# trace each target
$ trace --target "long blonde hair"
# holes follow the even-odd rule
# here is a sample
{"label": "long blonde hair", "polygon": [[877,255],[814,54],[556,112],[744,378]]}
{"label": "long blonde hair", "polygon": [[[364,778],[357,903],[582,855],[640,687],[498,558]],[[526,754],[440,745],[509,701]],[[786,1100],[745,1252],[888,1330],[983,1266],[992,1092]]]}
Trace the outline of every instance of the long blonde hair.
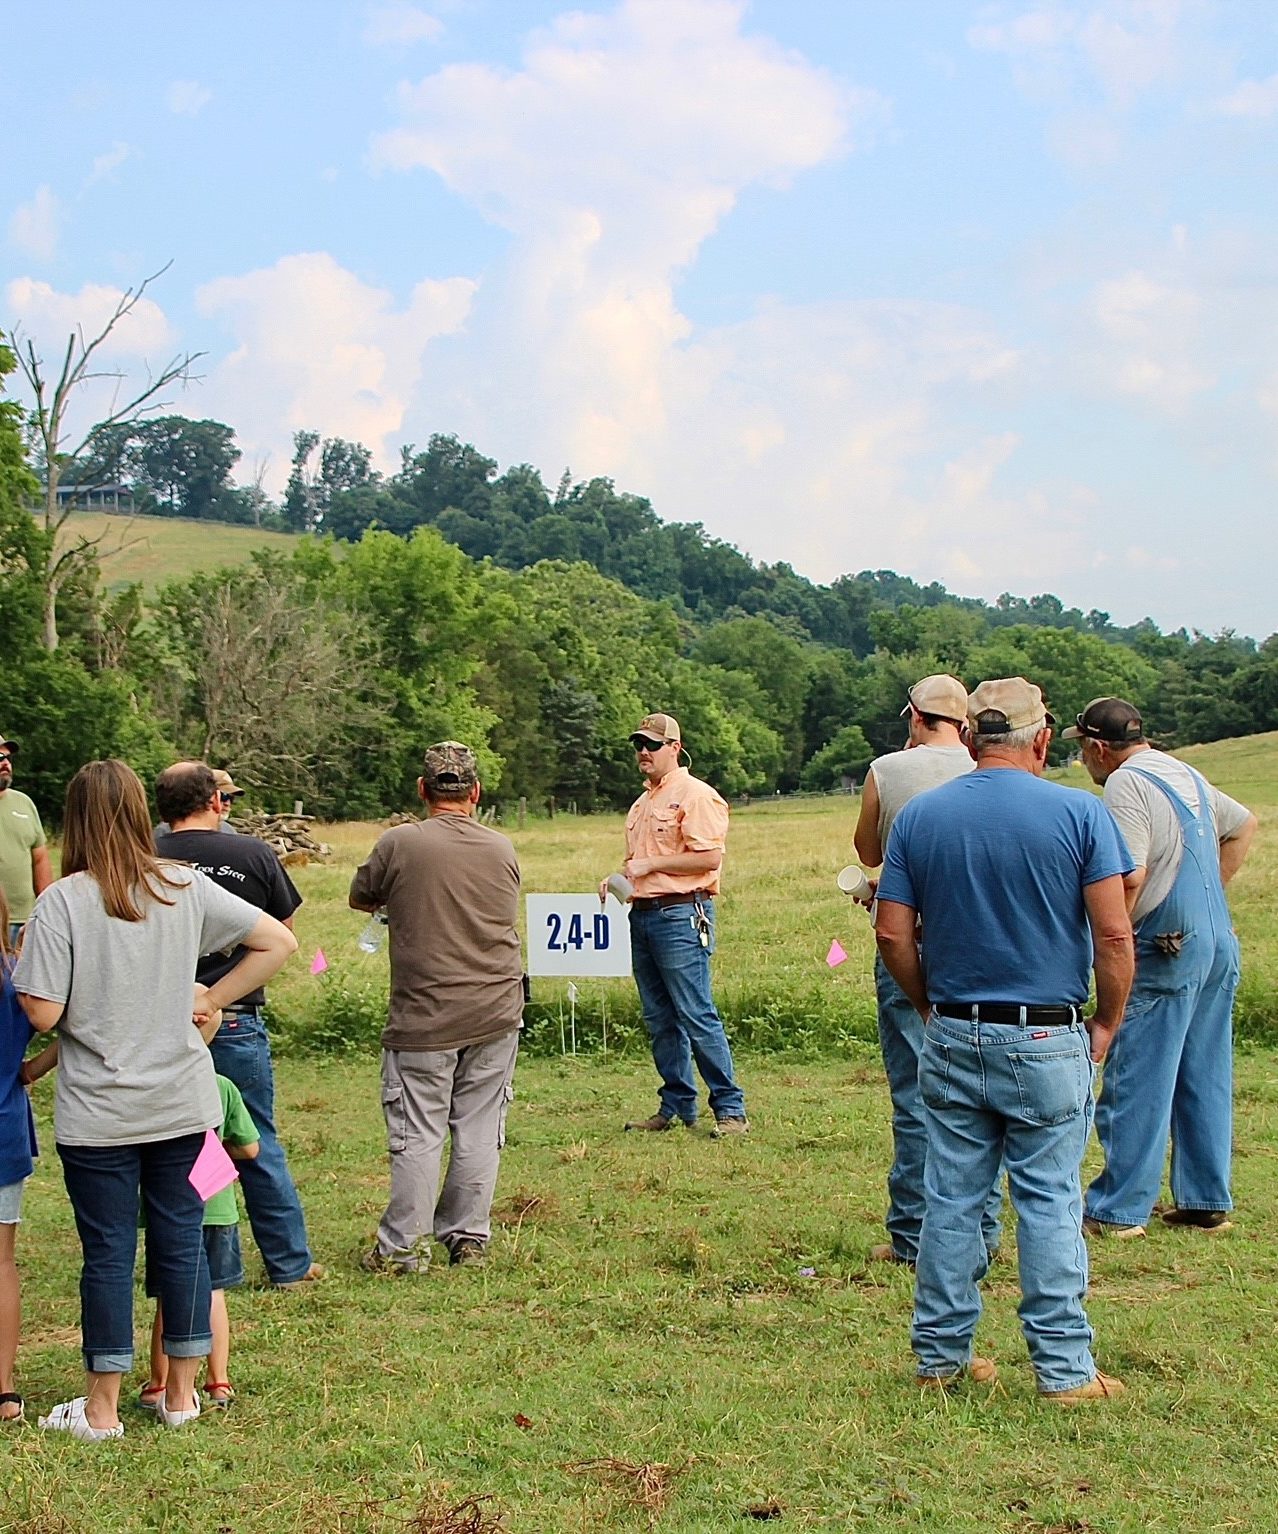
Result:
{"label": "long blonde hair", "polygon": [[63,876],[84,871],[96,879],[107,915],[130,922],[145,920],[148,900],[172,906],[163,891],[181,887],[181,882],[169,877],[155,854],[145,792],[135,772],[123,760],[107,759],[82,765],[68,786],[65,804],[62,864]]}

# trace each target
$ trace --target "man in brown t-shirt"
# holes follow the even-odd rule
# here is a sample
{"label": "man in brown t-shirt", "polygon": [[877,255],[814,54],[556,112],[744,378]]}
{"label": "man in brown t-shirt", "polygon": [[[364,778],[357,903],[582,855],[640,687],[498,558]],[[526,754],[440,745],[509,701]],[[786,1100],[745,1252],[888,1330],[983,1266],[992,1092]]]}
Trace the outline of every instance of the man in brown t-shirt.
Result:
{"label": "man in brown t-shirt", "polygon": [[[475,754],[460,742],[446,741],[427,748],[418,790],[429,811],[425,822],[397,826],[384,833],[352,880],[348,903],[362,912],[383,909],[389,925],[391,980],[388,1023],[383,1035],[382,1095],[390,1155],[391,1193],[374,1246],[362,1261],[368,1270],[415,1271],[429,1262],[431,1235],[447,1247],[451,1263],[481,1263],[490,1233],[490,1213],[522,1019],[523,995],[521,950],[516,927],[520,876],[514,848],[508,838],[474,819],[480,791]],[[442,1192],[437,1195],[443,1142],[451,1134],[451,1157]]]}

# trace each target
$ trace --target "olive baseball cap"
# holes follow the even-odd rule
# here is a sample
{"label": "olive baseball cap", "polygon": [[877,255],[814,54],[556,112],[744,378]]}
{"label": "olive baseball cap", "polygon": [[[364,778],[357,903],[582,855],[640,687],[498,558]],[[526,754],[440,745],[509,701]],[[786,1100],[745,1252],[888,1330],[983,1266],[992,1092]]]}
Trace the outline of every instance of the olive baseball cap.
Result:
{"label": "olive baseball cap", "polygon": [[428,788],[435,786],[454,788],[472,787],[478,782],[477,761],[474,752],[462,742],[448,740],[436,743],[425,750],[423,761],[423,781]]}
{"label": "olive baseball cap", "polygon": [[632,744],[639,737],[660,739],[664,742],[681,742],[682,738],[679,724],[676,718],[666,713],[654,713],[645,716],[629,737]]}
{"label": "olive baseball cap", "polygon": [[1048,710],[1040,688],[1022,677],[989,680],[982,683],[969,695],[967,713],[968,724],[973,734],[982,737],[997,737],[1035,726],[1043,727],[1055,725],[1055,718]]}
{"label": "olive baseball cap", "polygon": [[909,689],[907,695],[909,700],[901,712],[902,718],[913,708],[923,714],[937,716],[961,725],[966,720],[968,708],[968,692],[959,680],[948,674],[935,674],[922,679]]}
{"label": "olive baseball cap", "polygon": [[1062,730],[1062,739],[1088,738],[1109,744],[1119,745],[1143,739],[1143,722],[1140,713],[1132,704],[1115,697],[1101,697],[1091,701],[1082,712],[1076,716],[1076,724]]}

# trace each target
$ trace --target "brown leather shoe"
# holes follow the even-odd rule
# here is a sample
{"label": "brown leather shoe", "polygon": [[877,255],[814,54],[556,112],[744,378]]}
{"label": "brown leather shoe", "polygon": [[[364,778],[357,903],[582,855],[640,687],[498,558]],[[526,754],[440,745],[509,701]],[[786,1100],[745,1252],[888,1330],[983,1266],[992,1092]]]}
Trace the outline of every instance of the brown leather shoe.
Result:
{"label": "brown leather shoe", "polygon": [[656,1113],[644,1120],[627,1122],[624,1126],[624,1131],[664,1132],[672,1129],[682,1121]]}
{"label": "brown leather shoe", "polygon": [[1060,1391],[1039,1391],[1042,1399],[1057,1405],[1070,1406],[1100,1400],[1115,1398],[1125,1393],[1126,1387],[1120,1379],[1103,1374],[1098,1370],[1094,1377],[1084,1385]]}
{"label": "brown leather shoe", "polygon": [[276,1284],[272,1287],[282,1291],[289,1291],[303,1289],[311,1283],[323,1280],[326,1275],[326,1270],[323,1265],[313,1262],[305,1273],[297,1280]]}
{"label": "brown leather shoe", "polygon": [[1233,1223],[1226,1211],[1174,1207],[1161,1212],[1162,1221],[1169,1226],[1198,1229],[1210,1233],[1222,1233],[1233,1229]]}
{"label": "brown leather shoe", "polygon": [[995,1363],[988,1358],[973,1356],[966,1366],[953,1373],[945,1375],[920,1374],[917,1379],[921,1389],[946,1391],[957,1387],[969,1380],[978,1384],[992,1384],[997,1381],[998,1373]]}
{"label": "brown leather shoe", "polygon": [[712,1134],[712,1138],[720,1139],[737,1136],[743,1136],[749,1133],[749,1122],[744,1116],[728,1116],[717,1118]]}
{"label": "brown leather shoe", "polygon": [[915,1263],[900,1255],[890,1243],[882,1243],[872,1247],[867,1255],[871,1262],[878,1262],[889,1263],[906,1267],[913,1270]]}

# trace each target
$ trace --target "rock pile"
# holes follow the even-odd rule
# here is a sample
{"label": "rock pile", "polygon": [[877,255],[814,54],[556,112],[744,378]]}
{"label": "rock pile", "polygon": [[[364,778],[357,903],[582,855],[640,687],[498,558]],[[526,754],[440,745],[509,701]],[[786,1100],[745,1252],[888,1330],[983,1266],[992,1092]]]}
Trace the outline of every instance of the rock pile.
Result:
{"label": "rock pile", "polygon": [[331,847],[314,839],[307,828],[314,821],[314,817],[305,815],[252,813],[232,816],[231,823],[235,830],[258,837],[271,846],[284,866],[303,866],[313,859],[326,860],[331,856]]}

